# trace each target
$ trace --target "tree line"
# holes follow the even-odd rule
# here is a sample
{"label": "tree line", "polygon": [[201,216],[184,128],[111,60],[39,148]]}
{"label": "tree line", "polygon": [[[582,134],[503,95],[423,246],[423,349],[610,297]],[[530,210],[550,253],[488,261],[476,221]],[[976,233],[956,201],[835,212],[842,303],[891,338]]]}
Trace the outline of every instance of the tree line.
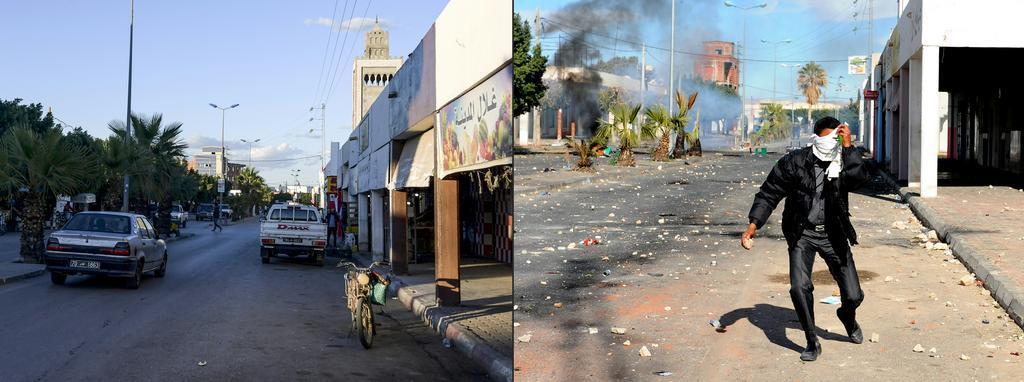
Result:
{"label": "tree line", "polygon": [[[217,179],[188,169],[185,152],[187,147],[182,138],[182,122],[166,122],[160,113],[148,115],[132,114],[130,127],[122,119],[108,123],[109,134],[106,138],[94,137],[80,127],[71,128],[56,122],[50,112],[44,112],[41,104],[21,104],[22,99],[0,100],[0,197],[6,202],[3,208],[9,216],[17,215],[20,219],[20,252],[23,262],[38,263],[45,248],[44,238],[47,220],[53,217],[57,199],[83,193],[95,193],[96,203],[89,206],[91,210],[121,211],[123,201],[123,180],[126,175],[130,178],[128,211],[151,216],[159,234],[164,235],[170,232],[170,212],[173,204],[179,203],[187,208],[201,202],[209,202],[217,197]],[[234,211],[244,214],[252,208],[269,203],[272,197],[270,189],[257,171],[247,167],[231,182],[226,183],[227,189],[240,189],[241,194],[224,198]]]}

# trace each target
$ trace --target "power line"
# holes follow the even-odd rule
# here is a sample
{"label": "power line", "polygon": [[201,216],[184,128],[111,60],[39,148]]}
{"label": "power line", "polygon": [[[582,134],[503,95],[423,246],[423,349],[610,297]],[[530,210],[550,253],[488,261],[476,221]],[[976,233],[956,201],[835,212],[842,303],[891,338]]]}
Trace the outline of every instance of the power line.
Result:
{"label": "power line", "polygon": [[[327,60],[327,53],[330,49],[332,37],[334,29],[334,25],[337,19],[337,10],[338,0],[335,0],[333,9],[331,17],[331,23],[328,29],[328,38],[324,51],[322,59],[321,71],[318,80],[316,87],[315,97],[313,101],[315,102],[317,93],[319,94],[322,83]],[[345,8],[347,8],[348,0],[346,0]]]}
{"label": "power line", "polygon": [[[778,60],[764,59],[742,58],[734,58],[738,61],[743,62],[757,62],[780,63],[792,62],[793,63],[801,63],[809,61],[822,62],[846,62],[846,59],[814,60],[813,59],[803,60]],[[559,23],[546,18],[541,18],[551,24],[553,24],[557,27],[566,27],[574,29],[582,33],[605,38],[631,44],[635,46],[641,46],[642,44],[634,41],[621,39],[591,32],[586,32],[579,28]],[[676,49],[674,53],[698,57],[703,57],[710,58],[719,56],[705,53],[698,53],[680,50]],[[671,53],[671,49],[647,44],[647,48]]]}
{"label": "power line", "polygon": [[318,155],[313,155],[302,157],[293,158],[275,159],[252,160],[252,162],[275,162],[294,161],[306,159],[318,158],[320,157],[319,153]]}
{"label": "power line", "polygon": [[[333,87],[333,76],[336,70],[336,64],[330,64],[335,61],[335,58],[338,53],[337,45],[340,38],[341,30],[341,26],[339,22],[337,32],[338,38],[336,36],[332,50],[331,58],[327,61],[329,64],[327,74],[328,78],[332,79],[331,83]],[[342,22],[351,18],[354,14],[355,9],[358,4],[358,0],[355,1],[352,5],[352,12],[347,11],[348,0],[346,0],[345,9],[343,7]],[[317,92],[317,99],[321,101],[316,103],[323,103],[324,94],[326,94],[329,88],[323,87]],[[345,39],[342,46],[342,52],[344,49],[344,44],[347,43],[347,37],[349,32],[349,28],[345,28]],[[326,87],[326,79],[324,84]],[[350,14],[347,17],[346,14]]]}
{"label": "power line", "polygon": [[[347,53],[344,53],[344,45],[347,44],[348,37],[348,33],[351,29],[350,27],[346,32],[345,42],[342,49],[344,54],[338,58],[338,63],[335,70],[335,74],[337,73],[337,69],[340,68],[340,65],[342,57],[347,57]],[[368,12],[368,10],[372,4],[373,0],[369,0],[367,4],[361,19],[360,27],[365,26],[366,15]],[[331,87],[330,87],[326,97],[321,103],[326,103],[330,98],[333,94],[334,89],[334,80],[336,80],[337,76],[331,80]],[[349,48],[349,52],[355,46],[356,42],[354,40],[353,43]],[[355,8],[353,6],[353,11]]]}

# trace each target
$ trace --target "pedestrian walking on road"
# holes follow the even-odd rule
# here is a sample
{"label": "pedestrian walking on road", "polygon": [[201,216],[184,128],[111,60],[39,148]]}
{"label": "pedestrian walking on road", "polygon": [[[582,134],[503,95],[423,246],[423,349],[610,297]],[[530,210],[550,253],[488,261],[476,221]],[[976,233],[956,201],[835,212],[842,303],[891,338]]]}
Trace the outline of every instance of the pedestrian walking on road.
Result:
{"label": "pedestrian walking on road", "polygon": [[333,209],[329,209],[327,216],[325,218],[327,225],[327,244],[329,247],[333,247],[337,246],[337,227],[339,220],[338,212]]}
{"label": "pedestrian walking on road", "polygon": [[213,228],[211,231],[223,230],[221,225],[219,224],[219,220],[221,216],[221,212],[220,201],[214,203],[212,214],[213,216]]}
{"label": "pedestrian walking on road", "polygon": [[755,196],[749,215],[749,225],[741,238],[741,245],[750,250],[756,229],[763,227],[782,198],[786,200],[782,223],[782,229],[788,245],[790,269],[791,297],[808,345],[799,357],[805,361],[814,361],[821,352],[821,346],[814,332],[812,268],[816,253],[821,256],[839,287],[841,304],[837,314],[844,326],[851,342],[859,344],[863,342],[863,333],[855,318],[855,311],[864,299],[850,247],[857,244],[856,232],[850,221],[848,192],[857,189],[869,179],[869,168],[851,143],[849,127],[832,117],[824,117],[814,124],[815,139],[812,146],[790,152],[777,162]]}

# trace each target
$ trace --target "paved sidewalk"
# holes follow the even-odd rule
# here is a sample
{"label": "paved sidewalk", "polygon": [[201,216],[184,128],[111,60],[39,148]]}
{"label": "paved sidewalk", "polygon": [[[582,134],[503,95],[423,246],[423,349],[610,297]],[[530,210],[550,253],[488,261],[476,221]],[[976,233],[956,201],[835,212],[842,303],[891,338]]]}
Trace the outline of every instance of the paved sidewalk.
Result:
{"label": "paved sidewalk", "polygon": [[[959,187],[939,187],[937,198],[919,198],[919,188],[899,187],[900,195],[908,202],[918,218],[937,231],[938,235],[950,244],[954,254],[975,273],[1017,324],[1024,328],[1024,215],[1024,190],[1001,186],[957,186]],[[895,181],[887,175],[886,180],[891,186],[896,187]]]}
{"label": "paved sidewalk", "polygon": [[[404,306],[420,317],[437,332],[447,339],[460,351],[487,371],[491,378],[497,381],[511,381],[513,377],[512,362],[513,353],[512,294],[512,266],[480,259],[462,259],[461,269],[462,307],[438,307],[436,303],[433,263],[410,264],[410,275],[397,275],[390,288]],[[357,258],[364,264],[369,262],[369,254],[356,254]]]}

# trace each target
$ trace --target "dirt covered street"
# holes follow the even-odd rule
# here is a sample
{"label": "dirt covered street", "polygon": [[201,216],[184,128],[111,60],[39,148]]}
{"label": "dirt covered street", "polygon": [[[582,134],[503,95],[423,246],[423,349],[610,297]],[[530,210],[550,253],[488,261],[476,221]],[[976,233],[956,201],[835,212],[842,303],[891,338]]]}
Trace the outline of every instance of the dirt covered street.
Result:
{"label": "dirt covered street", "polygon": [[[570,172],[562,155],[520,155],[516,156],[515,227],[515,364],[517,380],[837,380],[865,380],[1019,380],[1024,369],[1024,335],[957,259],[926,233],[903,203],[877,180],[850,198],[852,220],[860,235],[861,245],[852,247],[866,298],[857,313],[866,339],[862,345],[849,342],[833,306],[820,301],[839,292],[820,257],[814,267],[816,325],[824,351],[815,363],[800,362],[799,353],[805,344],[789,295],[787,248],[779,227],[782,203],[748,252],[740,247],[738,238],[748,221],[746,216],[754,193],[781,154],[764,157],[727,153],[705,153],[705,157],[655,164],[642,155],[636,168],[614,168],[599,158],[595,173]],[[727,329],[719,333],[708,322],[718,319]]]}

